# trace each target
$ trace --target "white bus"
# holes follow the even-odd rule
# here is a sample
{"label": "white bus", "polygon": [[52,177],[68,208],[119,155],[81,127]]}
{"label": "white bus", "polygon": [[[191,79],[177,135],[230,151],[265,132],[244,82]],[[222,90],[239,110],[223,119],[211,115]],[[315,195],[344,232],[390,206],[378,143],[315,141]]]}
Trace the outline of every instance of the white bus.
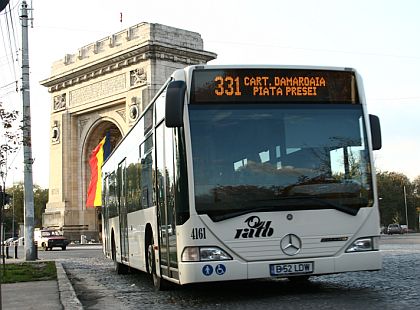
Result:
{"label": "white bus", "polygon": [[378,242],[380,232],[378,202],[372,151],[381,148],[380,119],[367,113],[361,77],[355,70],[347,68],[268,66],[215,66],[203,65],[177,70],[160,90],[137,122],[103,165],[103,223],[104,253],[114,261],[116,272],[123,273],[133,268],[147,272],[152,276],[155,287],[161,289],[170,282],[178,284],[277,277],[285,277],[291,280],[306,279],[311,276],[363,270],[372,271],[381,269],[382,262]]}

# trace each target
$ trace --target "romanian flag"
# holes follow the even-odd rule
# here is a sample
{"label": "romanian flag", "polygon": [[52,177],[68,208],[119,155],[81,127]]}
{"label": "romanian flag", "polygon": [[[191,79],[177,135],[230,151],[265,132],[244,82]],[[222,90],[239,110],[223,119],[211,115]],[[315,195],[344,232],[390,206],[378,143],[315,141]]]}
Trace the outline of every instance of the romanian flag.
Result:
{"label": "romanian flag", "polygon": [[93,207],[102,205],[102,197],[101,193],[102,189],[101,168],[105,158],[104,153],[104,148],[107,149],[109,144],[109,137],[108,133],[95,148],[92,152],[89,159],[89,163],[91,171],[91,177],[88,189],[88,195],[86,203],[86,207]]}

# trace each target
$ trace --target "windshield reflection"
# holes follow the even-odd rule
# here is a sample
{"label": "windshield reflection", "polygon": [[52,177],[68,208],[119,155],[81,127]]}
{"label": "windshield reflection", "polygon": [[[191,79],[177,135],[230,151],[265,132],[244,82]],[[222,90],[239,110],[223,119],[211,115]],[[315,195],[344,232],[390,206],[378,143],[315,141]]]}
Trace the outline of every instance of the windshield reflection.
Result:
{"label": "windshield reflection", "polygon": [[301,105],[297,106],[271,105],[190,105],[190,117],[194,172],[194,183],[196,208],[198,213],[213,216],[251,212],[256,211],[317,209],[332,208],[355,215],[360,207],[370,206],[372,197],[370,171],[361,106],[357,105]]}

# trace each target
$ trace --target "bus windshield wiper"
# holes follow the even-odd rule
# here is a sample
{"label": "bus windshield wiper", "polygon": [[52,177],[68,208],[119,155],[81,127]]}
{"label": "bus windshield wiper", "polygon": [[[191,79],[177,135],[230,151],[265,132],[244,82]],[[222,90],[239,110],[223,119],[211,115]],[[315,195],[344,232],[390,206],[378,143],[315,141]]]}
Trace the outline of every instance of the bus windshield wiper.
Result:
{"label": "bus windshield wiper", "polygon": [[[326,199],[316,197],[312,196],[289,196],[285,197],[282,197],[282,200],[290,201],[294,200],[301,201],[301,208],[298,209],[308,209],[312,206],[307,204],[303,201],[309,201],[316,202],[318,206],[319,204],[331,207],[337,210],[354,216],[358,214],[359,208],[354,208]],[[272,200],[275,201],[279,201],[277,200]]]}
{"label": "bus windshield wiper", "polygon": [[278,207],[276,206],[262,206],[258,207],[246,209],[243,209],[236,211],[229,212],[218,214],[215,211],[214,213],[210,212],[203,212],[203,213],[208,215],[214,222],[217,222],[236,217],[246,214],[254,212],[263,212],[278,211]]}
{"label": "bus windshield wiper", "polygon": [[[205,210],[209,212],[202,212],[207,214],[216,222],[232,218],[246,214],[254,212],[286,211],[287,210],[293,211],[294,210],[305,210],[310,209],[315,205],[304,203],[307,201],[315,202],[316,206],[323,205],[345,213],[353,216],[357,215],[359,208],[354,208],[325,199],[315,197],[305,196],[292,196],[288,197],[281,197],[277,199],[257,200],[252,202],[258,206],[239,210],[232,210],[232,212],[225,212],[221,213],[217,212],[213,212],[210,210]],[[288,208],[279,210],[279,208],[284,206],[288,206]]]}
{"label": "bus windshield wiper", "polygon": [[[354,216],[358,214],[359,208],[354,208],[328,200],[315,197],[298,196],[297,198],[302,199],[306,199],[315,201],[331,207],[337,210]],[[289,197],[291,198],[295,198],[295,197]]]}

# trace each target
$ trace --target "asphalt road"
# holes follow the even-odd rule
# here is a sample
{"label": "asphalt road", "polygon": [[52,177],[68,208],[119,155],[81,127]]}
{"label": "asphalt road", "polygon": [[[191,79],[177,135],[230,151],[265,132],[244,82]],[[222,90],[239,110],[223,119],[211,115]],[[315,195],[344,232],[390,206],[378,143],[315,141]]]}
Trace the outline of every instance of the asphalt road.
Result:
{"label": "asphalt road", "polygon": [[245,281],[199,285],[189,285],[162,292],[155,292],[150,280],[144,273],[137,273],[126,275],[118,275],[113,272],[111,261],[103,257],[100,246],[69,246],[67,251],[56,250],[45,252],[39,252],[39,256],[61,261],[85,309],[231,309],[394,309],[420,309],[420,234],[411,234],[402,236],[383,236],[381,240],[383,259],[383,270],[375,272],[357,272],[311,278],[309,282],[302,284],[292,283],[285,279],[270,279],[255,281]]}

